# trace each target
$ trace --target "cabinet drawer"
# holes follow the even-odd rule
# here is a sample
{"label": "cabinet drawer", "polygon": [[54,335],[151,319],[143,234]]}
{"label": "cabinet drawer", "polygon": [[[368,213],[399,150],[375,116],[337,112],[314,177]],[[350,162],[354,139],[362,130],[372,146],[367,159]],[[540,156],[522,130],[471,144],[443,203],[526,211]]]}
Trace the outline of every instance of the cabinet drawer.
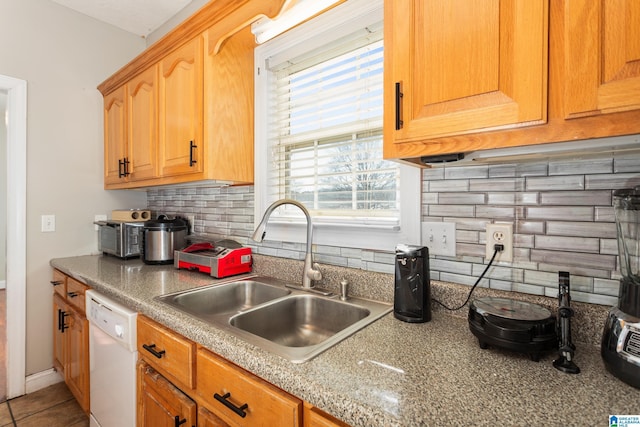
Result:
{"label": "cabinet drawer", "polygon": [[54,289],[54,292],[64,298],[66,297],[67,281],[67,276],[63,273],[59,271],[54,269],[53,271],[53,275],[51,283]]}
{"label": "cabinet drawer", "polygon": [[153,367],[171,380],[191,389],[195,387],[194,367],[195,359],[195,344],[189,340],[169,330],[144,316],[138,316],[137,329],[137,343],[139,354]]}
{"label": "cabinet drawer", "polygon": [[250,373],[215,355],[207,350],[200,348],[197,353],[197,392],[205,406],[229,424],[236,426],[301,426],[302,402],[296,398]]}
{"label": "cabinet drawer", "polygon": [[70,277],[67,278],[66,296],[68,303],[76,309],[76,310],[84,315],[85,311],[85,291],[90,288],[86,285]]}

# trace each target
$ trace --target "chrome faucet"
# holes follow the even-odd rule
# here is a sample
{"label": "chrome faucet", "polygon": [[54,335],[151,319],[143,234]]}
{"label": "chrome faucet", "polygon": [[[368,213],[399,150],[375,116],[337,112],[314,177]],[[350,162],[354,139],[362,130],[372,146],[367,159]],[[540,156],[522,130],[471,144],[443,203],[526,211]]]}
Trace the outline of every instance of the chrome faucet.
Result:
{"label": "chrome faucet", "polygon": [[300,202],[290,199],[282,199],[273,203],[267,208],[261,221],[254,232],[251,238],[257,242],[262,242],[266,234],[266,226],[269,218],[273,211],[278,207],[285,204],[290,204],[298,207],[305,214],[307,223],[307,229],[306,252],[304,263],[302,283],[302,288],[307,289],[313,288],[311,281],[313,280],[317,281],[322,279],[322,274],[318,268],[318,264],[313,262],[312,249],[312,244],[313,224],[308,210]]}

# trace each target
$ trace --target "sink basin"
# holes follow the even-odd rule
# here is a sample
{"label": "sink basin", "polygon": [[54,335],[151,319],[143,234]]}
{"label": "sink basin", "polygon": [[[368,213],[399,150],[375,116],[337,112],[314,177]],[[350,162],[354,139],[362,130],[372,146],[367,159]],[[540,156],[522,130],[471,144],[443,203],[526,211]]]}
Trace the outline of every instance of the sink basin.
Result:
{"label": "sink basin", "polygon": [[291,294],[288,289],[253,280],[243,280],[234,282],[206,287],[160,297],[160,300],[189,313],[205,317],[214,316],[224,313],[235,313],[246,310],[264,303]]}
{"label": "sink basin", "polygon": [[353,305],[312,295],[296,295],[235,316],[230,319],[231,325],[277,344],[288,347],[303,347],[317,345],[357,322],[367,317],[370,313],[368,309]]}
{"label": "sink basin", "polygon": [[391,311],[392,305],[358,298],[349,298],[347,302],[339,301],[336,296],[322,296],[301,290],[287,288],[287,283],[268,277],[255,276],[235,281],[159,296],[158,300],[231,334],[255,346],[278,355],[294,363],[302,363],[316,356]]}

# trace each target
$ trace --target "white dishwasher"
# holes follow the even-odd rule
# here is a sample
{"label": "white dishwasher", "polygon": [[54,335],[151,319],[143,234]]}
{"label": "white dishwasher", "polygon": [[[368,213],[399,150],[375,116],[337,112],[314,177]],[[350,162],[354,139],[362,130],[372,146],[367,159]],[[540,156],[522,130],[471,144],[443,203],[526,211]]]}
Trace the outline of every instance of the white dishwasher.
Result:
{"label": "white dishwasher", "polygon": [[136,427],[136,364],[138,354],[136,344],[136,327],[137,313],[93,290],[87,290],[86,295],[86,311],[89,322],[90,372],[90,427]]}

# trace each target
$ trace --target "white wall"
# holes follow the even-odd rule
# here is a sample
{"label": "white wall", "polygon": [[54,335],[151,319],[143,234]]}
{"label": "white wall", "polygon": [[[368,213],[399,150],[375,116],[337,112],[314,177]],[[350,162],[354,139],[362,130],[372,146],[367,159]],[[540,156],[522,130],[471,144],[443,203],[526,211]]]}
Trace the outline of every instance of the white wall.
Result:
{"label": "white wall", "polygon": [[6,142],[7,138],[5,118],[7,96],[6,92],[0,91],[0,172],[0,199],[0,283],[4,282],[6,277],[6,230],[7,210],[6,201],[7,197],[6,188]]}
{"label": "white wall", "polygon": [[[95,213],[108,214],[114,208],[146,207],[146,192],[103,191],[103,172],[102,97],[95,87],[145,48],[143,39],[65,8],[48,0],[0,0],[0,74],[26,80],[28,85],[27,178],[27,375],[46,370],[52,366],[52,315],[49,259],[96,252],[96,235],[92,223]],[[42,214],[56,214],[56,232],[40,233],[40,218]]]}

